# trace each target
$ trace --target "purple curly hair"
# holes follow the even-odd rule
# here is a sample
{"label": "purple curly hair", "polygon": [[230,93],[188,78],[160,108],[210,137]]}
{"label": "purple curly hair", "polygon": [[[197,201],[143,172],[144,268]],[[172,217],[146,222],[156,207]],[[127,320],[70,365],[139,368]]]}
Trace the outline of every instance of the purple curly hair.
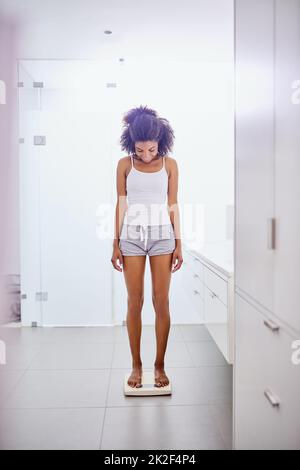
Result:
{"label": "purple curly hair", "polygon": [[135,143],[138,142],[154,141],[158,142],[158,153],[160,156],[164,156],[171,151],[174,143],[174,132],[167,119],[161,118],[158,116],[157,112],[147,107],[140,106],[140,107],[131,109],[123,116],[123,125],[124,129],[120,139],[121,149],[130,154],[135,154]]}

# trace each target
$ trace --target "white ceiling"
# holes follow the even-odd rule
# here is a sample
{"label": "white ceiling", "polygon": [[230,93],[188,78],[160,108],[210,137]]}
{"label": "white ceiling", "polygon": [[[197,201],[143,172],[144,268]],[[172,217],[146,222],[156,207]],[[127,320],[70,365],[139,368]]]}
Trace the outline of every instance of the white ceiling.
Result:
{"label": "white ceiling", "polygon": [[[149,60],[149,74],[154,72],[151,60],[164,58],[180,60],[202,60],[233,61],[233,0],[0,0],[0,11],[19,22],[18,58],[27,59],[90,59],[116,61],[121,57],[131,60],[145,59]],[[108,36],[103,33],[107,28],[114,33]]]}

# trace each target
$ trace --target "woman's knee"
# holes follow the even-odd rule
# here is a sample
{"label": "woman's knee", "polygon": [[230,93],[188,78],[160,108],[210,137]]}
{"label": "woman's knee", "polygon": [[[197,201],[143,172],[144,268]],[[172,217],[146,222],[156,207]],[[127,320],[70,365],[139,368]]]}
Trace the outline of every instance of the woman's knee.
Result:
{"label": "woman's knee", "polygon": [[143,292],[134,292],[129,294],[128,295],[127,301],[128,303],[128,307],[131,308],[141,308],[143,305],[144,300],[144,296]]}
{"label": "woman's knee", "polygon": [[157,292],[153,292],[152,295],[152,302],[154,306],[154,307],[161,308],[169,307],[169,297],[168,293]]}

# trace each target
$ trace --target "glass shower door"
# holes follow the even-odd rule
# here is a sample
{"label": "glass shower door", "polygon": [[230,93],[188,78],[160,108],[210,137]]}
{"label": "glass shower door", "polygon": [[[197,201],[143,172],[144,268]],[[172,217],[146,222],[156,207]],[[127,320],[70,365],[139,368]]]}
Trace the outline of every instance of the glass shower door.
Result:
{"label": "glass shower door", "polygon": [[[111,254],[111,237],[99,238],[97,231],[97,212],[100,206],[109,207],[111,199],[111,163],[110,115],[108,111],[108,97],[89,85],[88,78],[91,64],[78,61],[23,61],[22,65],[34,75],[36,86],[33,93],[36,107],[23,117],[27,127],[28,147],[23,163],[22,175],[29,173],[35,176],[33,185],[28,191],[28,184],[23,190],[24,203],[22,214],[23,233],[32,235],[23,251],[24,265],[23,289],[27,290],[35,309],[23,314],[23,322],[30,325],[33,320],[45,326],[55,326],[104,325],[112,323],[111,293],[112,289]],[[30,214],[35,219],[31,230],[24,214]],[[30,263],[29,253],[33,253],[34,264]],[[32,281],[29,286],[26,282],[29,277]],[[79,71],[81,76],[78,82]]]}

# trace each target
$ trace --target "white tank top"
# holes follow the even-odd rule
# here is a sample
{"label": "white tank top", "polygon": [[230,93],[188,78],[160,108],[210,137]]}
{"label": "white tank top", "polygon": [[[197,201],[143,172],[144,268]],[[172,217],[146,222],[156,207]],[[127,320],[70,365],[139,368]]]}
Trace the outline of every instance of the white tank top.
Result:
{"label": "white tank top", "polygon": [[137,170],[134,166],[133,159],[131,155],[131,169],[126,179],[127,201],[127,208],[124,219],[124,223],[130,225],[135,225],[147,226],[171,224],[167,203],[168,185],[168,174],[165,167],[165,158],[162,156],[163,166],[159,171],[148,173]]}

